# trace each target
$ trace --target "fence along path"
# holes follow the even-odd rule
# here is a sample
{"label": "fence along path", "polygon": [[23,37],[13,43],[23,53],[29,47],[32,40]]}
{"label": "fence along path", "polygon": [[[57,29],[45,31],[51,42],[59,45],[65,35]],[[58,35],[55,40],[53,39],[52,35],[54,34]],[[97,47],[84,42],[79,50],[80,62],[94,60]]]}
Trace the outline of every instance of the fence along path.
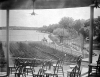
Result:
{"label": "fence along path", "polygon": [[72,47],[68,47],[68,48],[63,45],[51,44],[52,43],[42,42],[42,44],[50,47],[50,48],[54,48],[55,49],[69,54],[77,56],[82,55],[82,52],[77,51],[73,48]]}

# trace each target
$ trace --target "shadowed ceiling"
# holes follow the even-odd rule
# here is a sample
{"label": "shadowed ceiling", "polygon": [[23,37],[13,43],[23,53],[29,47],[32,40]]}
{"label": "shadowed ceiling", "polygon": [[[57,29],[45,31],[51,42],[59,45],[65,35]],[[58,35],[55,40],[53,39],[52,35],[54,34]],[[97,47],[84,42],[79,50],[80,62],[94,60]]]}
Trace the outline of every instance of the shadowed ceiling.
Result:
{"label": "shadowed ceiling", "polygon": [[[78,7],[83,7],[91,5],[93,2],[93,0],[0,0],[0,9],[9,9],[7,8],[12,9],[33,9],[33,5],[34,5],[34,8],[37,9],[50,9],[63,8]],[[35,1],[34,4],[33,3],[33,1]]]}

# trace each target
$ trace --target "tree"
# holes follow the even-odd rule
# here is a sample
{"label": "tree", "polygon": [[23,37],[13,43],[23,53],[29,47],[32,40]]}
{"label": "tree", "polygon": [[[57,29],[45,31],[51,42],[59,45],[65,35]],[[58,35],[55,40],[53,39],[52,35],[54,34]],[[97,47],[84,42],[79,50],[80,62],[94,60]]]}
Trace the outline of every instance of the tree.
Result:
{"label": "tree", "polygon": [[81,28],[82,28],[83,24],[81,20],[76,20],[74,23],[73,29],[74,28],[78,33]]}
{"label": "tree", "polygon": [[[98,37],[94,40],[98,43],[100,43],[100,15],[99,17],[94,19],[94,23],[92,24],[94,24],[93,29],[93,36],[94,36]],[[87,21],[86,19],[85,26],[87,29],[88,33],[87,33],[89,36],[89,31],[90,23],[90,19],[88,19]]]}
{"label": "tree", "polygon": [[68,30],[63,28],[58,28],[54,30],[53,33],[53,34],[57,35],[60,40],[60,43],[62,43],[64,38],[68,38],[70,36]]}
{"label": "tree", "polygon": [[59,25],[60,24],[51,24],[47,27],[47,31],[51,33],[53,33],[53,30],[57,28]]}
{"label": "tree", "polygon": [[94,19],[94,36],[97,36],[96,40],[99,44],[100,42],[100,15],[99,17]]}
{"label": "tree", "polygon": [[83,52],[84,47],[84,43],[85,39],[87,36],[87,34],[84,28],[81,28],[79,31],[80,36],[81,40],[81,50],[84,58],[84,50]]}
{"label": "tree", "polygon": [[60,21],[59,23],[61,28],[65,28],[72,27],[74,23],[74,19],[70,17],[63,17]]}

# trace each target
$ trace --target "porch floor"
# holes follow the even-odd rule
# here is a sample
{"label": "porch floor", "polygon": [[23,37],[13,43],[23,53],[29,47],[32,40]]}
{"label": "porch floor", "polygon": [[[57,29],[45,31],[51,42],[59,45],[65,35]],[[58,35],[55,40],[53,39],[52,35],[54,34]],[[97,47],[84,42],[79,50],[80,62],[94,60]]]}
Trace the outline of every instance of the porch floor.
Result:
{"label": "porch floor", "polygon": [[[81,76],[84,77],[88,76],[87,71],[88,73],[88,68],[86,67],[82,67]],[[64,65],[63,67],[64,73],[64,77],[67,77],[67,70],[71,69],[70,68],[69,65]],[[35,72],[39,72],[38,71],[40,67],[35,67]],[[26,77],[33,77],[31,73],[30,72],[27,76],[26,74]],[[10,75],[9,77],[15,77],[14,72],[11,74]],[[54,72],[53,71],[53,68],[52,66],[50,71]],[[63,75],[58,75],[58,77],[63,77]],[[22,77],[21,75],[20,77]]]}

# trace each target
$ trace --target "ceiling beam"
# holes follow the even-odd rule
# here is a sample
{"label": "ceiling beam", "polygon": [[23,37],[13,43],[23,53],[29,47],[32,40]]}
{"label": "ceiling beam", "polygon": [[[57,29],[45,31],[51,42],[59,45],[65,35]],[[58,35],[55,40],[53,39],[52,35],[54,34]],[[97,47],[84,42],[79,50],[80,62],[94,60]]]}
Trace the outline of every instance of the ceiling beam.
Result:
{"label": "ceiling beam", "polygon": [[[51,9],[66,8],[80,7],[84,7],[89,6],[96,0],[4,0],[5,1],[1,0],[0,5],[0,9],[9,9],[7,8],[12,9],[33,9],[33,5],[34,7],[34,9]],[[97,1],[100,3],[100,1],[98,0]],[[32,2],[34,1],[34,3]]]}

